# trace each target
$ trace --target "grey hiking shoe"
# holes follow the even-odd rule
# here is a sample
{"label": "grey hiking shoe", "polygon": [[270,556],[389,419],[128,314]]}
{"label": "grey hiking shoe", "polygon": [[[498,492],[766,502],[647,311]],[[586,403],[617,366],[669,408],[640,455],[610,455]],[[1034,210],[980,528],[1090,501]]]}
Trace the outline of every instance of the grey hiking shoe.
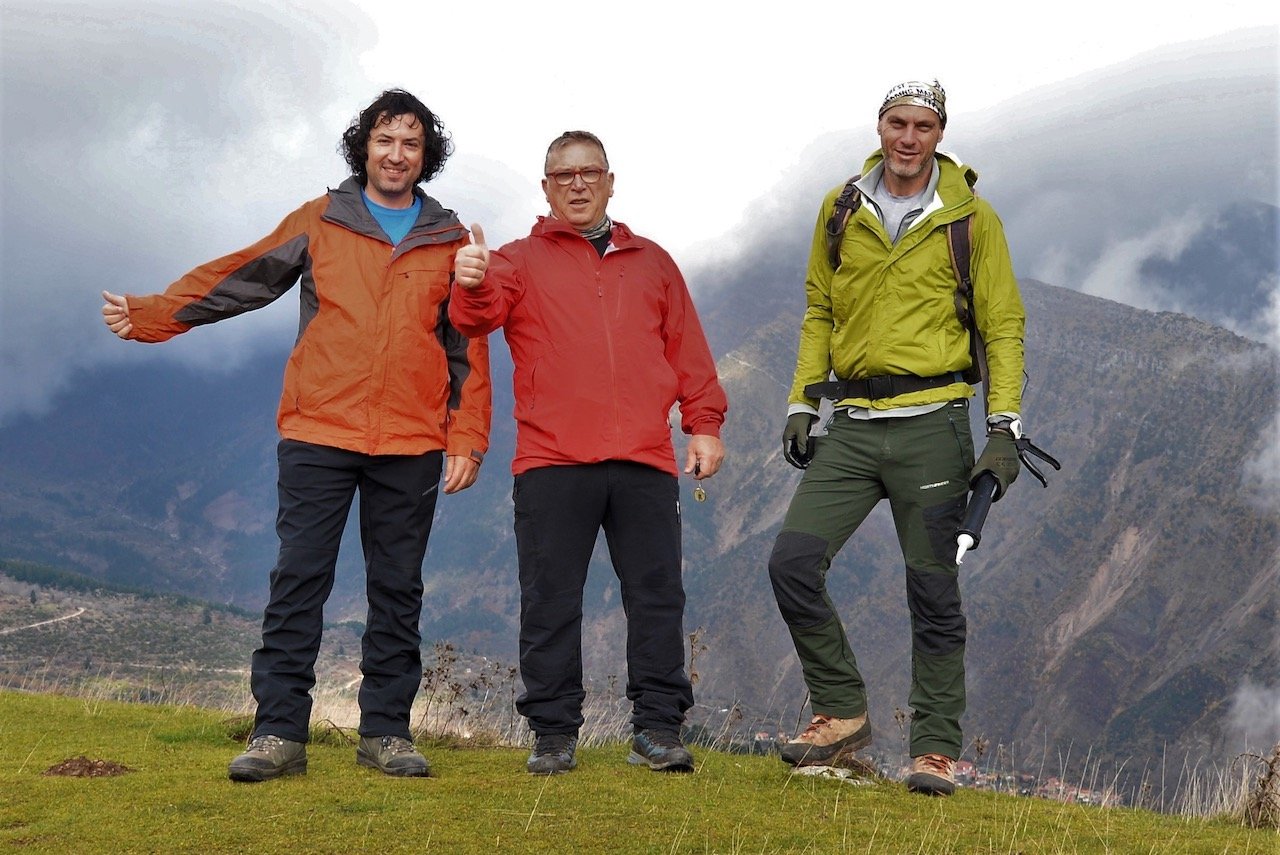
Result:
{"label": "grey hiking shoe", "polygon": [[835,718],[824,714],[815,714],[805,730],[780,748],[781,760],[793,766],[833,765],[842,757],[870,744],[873,739],[868,717],[865,712],[863,715],[848,719]]}
{"label": "grey hiking shoe", "polygon": [[635,765],[648,765],[652,771],[691,772],[695,769],[692,756],[683,743],[678,733],[674,731],[654,729],[645,729],[634,734],[628,763]]}
{"label": "grey hiking shoe", "polygon": [[548,775],[568,771],[576,767],[575,753],[578,741],[578,733],[537,734],[534,748],[529,757],[526,766],[530,774]]}
{"label": "grey hiking shoe", "polygon": [[285,775],[304,774],[307,767],[306,748],[305,743],[286,740],[275,735],[262,735],[251,738],[245,751],[230,762],[228,769],[230,780],[242,782],[257,782]]}
{"label": "grey hiking shoe", "polygon": [[907,788],[910,792],[940,796],[951,796],[955,789],[955,780],[954,776],[955,760],[946,756],[934,753],[928,753],[913,758],[912,772],[907,779]]}
{"label": "grey hiking shoe", "polygon": [[359,742],[356,754],[356,761],[359,765],[377,769],[388,775],[403,777],[428,777],[430,773],[429,764],[425,757],[417,751],[411,740],[398,736],[387,735],[378,737],[362,737]]}

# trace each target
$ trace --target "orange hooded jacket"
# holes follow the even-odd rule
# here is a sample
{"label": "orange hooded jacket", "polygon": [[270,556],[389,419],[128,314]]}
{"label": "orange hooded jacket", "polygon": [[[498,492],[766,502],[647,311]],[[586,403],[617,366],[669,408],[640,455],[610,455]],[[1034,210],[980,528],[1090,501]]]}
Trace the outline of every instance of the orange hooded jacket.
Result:
{"label": "orange hooded jacket", "polygon": [[359,183],[350,177],[339,188],[296,209],[269,235],[248,248],[197,267],[159,295],[127,298],[133,339],[158,343],[192,328],[263,307],[301,282],[299,333],[286,367],[277,424],[282,437],[374,455],[417,454],[437,450],[481,461],[487,447],[492,406],[486,338],[465,339],[449,322],[447,310],[454,254],[469,238],[455,214],[415,188],[423,207],[409,234],[394,248],[364,204]]}

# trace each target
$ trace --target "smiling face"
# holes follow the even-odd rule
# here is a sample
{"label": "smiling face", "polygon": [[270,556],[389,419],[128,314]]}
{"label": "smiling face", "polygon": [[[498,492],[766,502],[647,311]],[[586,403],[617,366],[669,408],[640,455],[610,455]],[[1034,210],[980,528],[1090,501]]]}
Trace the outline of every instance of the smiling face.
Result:
{"label": "smiling face", "polygon": [[368,142],[366,165],[368,180],[364,191],[373,202],[388,208],[406,208],[413,202],[412,189],[422,175],[424,158],[425,136],[424,128],[414,114],[406,114],[389,117],[380,117],[371,130]]}
{"label": "smiling face", "polygon": [[[613,193],[613,175],[609,170],[603,151],[592,143],[574,140],[558,147],[548,153],[545,165],[542,186],[553,217],[565,221],[580,231],[588,230],[604,218],[608,202]],[[570,183],[561,186],[554,177],[557,173],[573,175]],[[583,172],[590,176],[595,169],[601,176],[594,184],[583,179]]]}
{"label": "smiling face", "polygon": [[891,108],[880,117],[877,128],[885,163],[885,187],[896,196],[913,195],[921,190],[928,182],[935,152],[943,136],[942,124],[938,114],[925,107],[902,105]]}

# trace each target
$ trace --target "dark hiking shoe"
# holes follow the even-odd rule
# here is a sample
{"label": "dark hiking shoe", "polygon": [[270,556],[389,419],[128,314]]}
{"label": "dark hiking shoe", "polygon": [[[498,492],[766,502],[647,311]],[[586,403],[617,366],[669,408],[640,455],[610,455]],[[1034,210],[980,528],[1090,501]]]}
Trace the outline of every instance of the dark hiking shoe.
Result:
{"label": "dark hiking shoe", "polygon": [[646,729],[634,734],[628,763],[635,765],[648,765],[652,771],[691,772],[695,769],[693,759],[676,731]]}
{"label": "dark hiking shoe", "polygon": [[951,758],[935,753],[929,753],[913,758],[912,771],[906,782],[909,791],[928,795],[949,796],[953,794],[955,789],[955,781],[954,777],[955,761]]}
{"label": "dark hiking shoe", "polygon": [[418,752],[410,740],[399,736],[386,735],[379,737],[362,737],[359,742],[356,754],[356,761],[359,765],[377,769],[388,775],[403,777],[428,777],[430,773],[428,762],[424,756]]}
{"label": "dark hiking shoe", "polygon": [[793,766],[809,766],[834,765],[842,756],[849,755],[872,742],[872,734],[868,717],[866,713],[854,718],[846,719],[835,718],[824,714],[816,714],[805,730],[780,748],[781,760]]}
{"label": "dark hiking shoe", "polygon": [[258,782],[285,775],[304,774],[307,767],[306,748],[304,743],[286,740],[275,735],[260,735],[250,740],[245,751],[230,762],[228,769],[230,780],[242,782]]}
{"label": "dark hiking shoe", "polygon": [[578,733],[566,733],[542,734],[537,735],[534,748],[527,761],[527,771],[532,774],[547,775],[569,771],[576,766],[575,752],[578,742]]}

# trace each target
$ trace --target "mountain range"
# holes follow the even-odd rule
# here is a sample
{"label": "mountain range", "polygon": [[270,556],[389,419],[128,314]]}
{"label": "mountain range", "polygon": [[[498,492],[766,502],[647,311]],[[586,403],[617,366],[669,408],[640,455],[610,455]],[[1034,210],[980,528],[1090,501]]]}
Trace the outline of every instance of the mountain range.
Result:
{"label": "mountain range", "polygon": [[[1246,462],[1262,455],[1276,416],[1278,356],[1270,348],[1188,316],[1147,311],[1031,280],[1022,281],[1028,316],[1025,416],[1031,437],[1064,462],[1045,490],[1025,474],[993,509],[981,545],[963,564],[962,583],[970,623],[968,731],[1028,753],[1050,745],[1084,744],[1105,755],[1151,757],[1166,749],[1208,754],[1233,740],[1232,699],[1242,685],[1268,685],[1280,671],[1280,529],[1275,508],[1248,483]],[[256,359],[234,377],[159,364],[121,376],[107,370],[81,376],[47,416],[21,419],[0,430],[0,555],[69,569],[104,581],[251,607],[261,606],[274,553],[274,411],[284,353]],[[687,628],[698,632],[692,654],[700,692],[790,719],[805,700],[796,661],[770,591],[764,563],[799,474],[781,460],[778,443],[803,300],[791,270],[746,263],[735,289],[718,291],[705,301],[705,322],[717,332],[718,365],[733,408],[724,435],[730,462],[707,486],[708,501],[697,504],[684,484]],[[494,445],[477,486],[441,502],[426,565],[425,635],[513,661],[518,608],[507,465],[513,444],[508,357],[496,338]],[[872,690],[872,720],[891,734],[894,709],[906,707],[908,636],[902,564],[886,508],[878,508],[833,564],[828,580]],[[624,630],[616,583],[601,559],[587,587],[586,668],[597,676],[621,674]],[[361,619],[363,589],[355,530],[351,530],[327,618]],[[1250,259],[1275,248],[1254,243],[1234,250]]]}
{"label": "mountain range", "polygon": [[[1025,473],[991,513],[980,547],[964,560],[961,583],[970,627],[968,732],[1025,757],[1072,748],[1140,766],[1171,756],[1219,756],[1280,737],[1280,314],[1274,150],[1230,147],[1237,137],[1276,148],[1275,33],[1251,33],[1211,41],[1192,62],[1175,50],[1042,91],[953,130],[979,165],[992,164],[977,186],[1005,219],[1028,313],[1024,420],[1031,437],[1064,463],[1044,490]],[[33,562],[127,588],[168,592],[251,609],[262,606],[275,550],[275,414],[287,340],[274,349],[257,341],[233,370],[156,357],[75,370],[46,409],[0,422],[0,558]],[[859,170],[869,135],[840,133],[816,143],[803,176],[768,194],[723,243],[687,271],[732,406],[724,435],[729,458],[699,504],[682,485],[690,655],[700,697],[740,703],[781,730],[793,728],[805,701],[794,653],[770,592],[765,563],[799,473],[784,464],[778,448],[802,310],[805,257],[820,194]],[[494,336],[494,436],[479,482],[460,495],[442,497],[425,566],[424,638],[513,662],[518,609],[508,464],[514,447],[509,355]],[[893,747],[897,710],[906,708],[909,631],[900,556],[887,508],[878,508],[838,556],[828,580],[869,684],[878,746]],[[604,679],[622,673],[624,627],[617,588],[601,547],[586,590],[585,663],[589,675]],[[363,583],[358,533],[350,527],[326,618],[332,622],[364,619]],[[41,340],[49,361],[78,344]]]}

